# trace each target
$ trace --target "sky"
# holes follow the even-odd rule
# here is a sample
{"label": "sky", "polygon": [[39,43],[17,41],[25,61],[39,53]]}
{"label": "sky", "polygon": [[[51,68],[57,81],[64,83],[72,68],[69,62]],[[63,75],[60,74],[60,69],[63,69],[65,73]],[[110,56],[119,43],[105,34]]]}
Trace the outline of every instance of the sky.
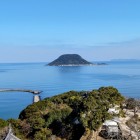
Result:
{"label": "sky", "polygon": [[47,62],[51,61],[55,59],[59,56],[63,54],[68,54],[70,53],[79,54],[86,59],[92,61],[102,60],[121,59],[140,59],[140,7],[140,0],[2,0],[0,2],[0,63],[7,62]]}

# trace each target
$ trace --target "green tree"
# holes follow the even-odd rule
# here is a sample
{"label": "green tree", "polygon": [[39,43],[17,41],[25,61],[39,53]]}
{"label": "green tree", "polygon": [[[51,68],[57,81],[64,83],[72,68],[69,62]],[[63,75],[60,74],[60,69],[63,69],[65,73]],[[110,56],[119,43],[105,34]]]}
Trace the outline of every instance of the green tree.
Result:
{"label": "green tree", "polygon": [[0,128],[4,128],[4,127],[8,126],[8,122],[2,119],[0,119]]}
{"label": "green tree", "polygon": [[46,128],[42,128],[41,130],[36,132],[34,136],[34,140],[51,140],[51,134],[52,134],[51,130],[50,130]]}
{"label": "green tree", "polygon": [[39,118],[35,116],[34,117],[29,119],[28,122],[30,125],[34,130],[38,130],[45,126],[45,120],[40,117]]}

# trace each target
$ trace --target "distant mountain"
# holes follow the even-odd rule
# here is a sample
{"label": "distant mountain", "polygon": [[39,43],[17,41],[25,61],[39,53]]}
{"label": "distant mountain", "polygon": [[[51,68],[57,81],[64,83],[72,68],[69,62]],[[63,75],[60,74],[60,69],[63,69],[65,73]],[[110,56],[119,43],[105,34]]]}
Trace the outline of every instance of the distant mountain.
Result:
{"label": "distant mountain", "polygon": [[135,61],[136,63],[136,61],[139,62],[140,60],[138,59],[112,59],[111,61],[126,62],[129,61],[129,62],[133,61],[131,62]]}
{"label": "distant mountain", "polygon": [[47,65],[52,66],[68,66],[73,65],[71,66],[76,65],[92,65],[93,63],[87,61],[80,56],[81,55],[75,54],[66,54],[62,55],[58,58],[52,62]]}

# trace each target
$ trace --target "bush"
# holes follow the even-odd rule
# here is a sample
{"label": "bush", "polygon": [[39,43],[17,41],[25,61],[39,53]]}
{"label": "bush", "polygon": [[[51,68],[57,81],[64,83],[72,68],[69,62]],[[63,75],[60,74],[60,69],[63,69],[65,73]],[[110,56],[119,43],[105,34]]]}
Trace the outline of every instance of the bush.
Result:
{"label": "bush", "polygon": [[2,119],[0,119],[0,128],[4,128],[4,127],[8,126],[8,122]]}

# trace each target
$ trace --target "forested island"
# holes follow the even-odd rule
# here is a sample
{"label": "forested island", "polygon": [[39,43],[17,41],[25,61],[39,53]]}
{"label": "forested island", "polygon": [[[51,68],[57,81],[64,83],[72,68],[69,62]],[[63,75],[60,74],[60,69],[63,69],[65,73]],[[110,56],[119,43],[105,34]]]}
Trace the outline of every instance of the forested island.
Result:
{"label": "forested island", "polygon": [[[6,121],[0,119],[0,128],[6,127],[10,123],[13,129],[15,135],[19,138],[25,140],[47,140],[45,139],[51,140],[53,137],[57,140],[65,139],[68,140],[79,140],[83,135],[87,135],[84,133],[88,133],[93,130],[96,132],[102,125],[106,120],[110,119],[114,116],[108,112],[110,107],[115,105],[122,106],[123,102],[124,102],[124,98],[115,87],[102,87],[97,90],[87,91],[70,91],[50,98],[46,98],[43,100],[28,106],[28,107],[21,112],[19,116],[19,119],[15,120],[16,119],[10,119]],[[122,115],[122,112],[120,111],[119,115]]]}
{"label": "forested island", "polygon": [[81,57],[80,55],[76,54],[66,54],[62,55],[58,58],[52,62],[47,65],[52,66],[73,66],[88,65],[93,65],[93,63],[89,62]]}

